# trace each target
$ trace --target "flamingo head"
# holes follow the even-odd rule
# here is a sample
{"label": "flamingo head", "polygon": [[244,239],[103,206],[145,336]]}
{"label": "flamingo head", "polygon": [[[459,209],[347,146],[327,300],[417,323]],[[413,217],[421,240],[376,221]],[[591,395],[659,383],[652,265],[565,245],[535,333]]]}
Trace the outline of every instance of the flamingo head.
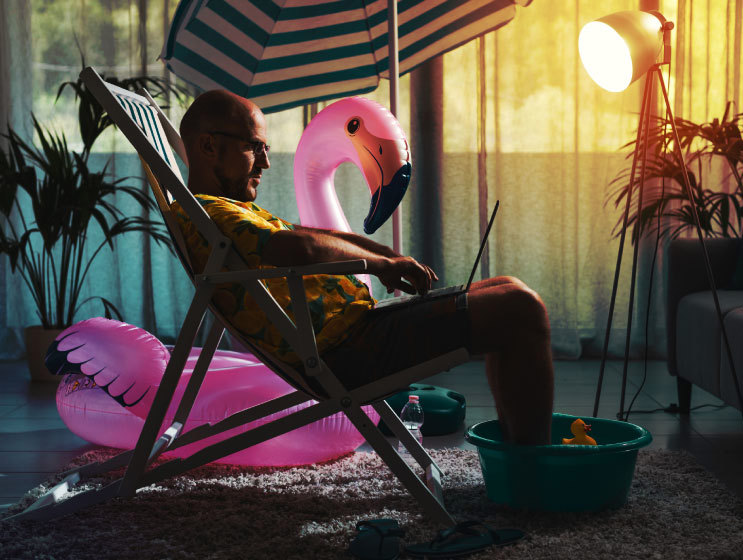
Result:
{"label": "flamingo head", "polygon": [[370,131],[361,115],[354,115],[347,119],[345,126],[345,134],[350,140],[358,155],[362,170],[370,190],[371,196],[370,209],[364,221],[364,231],[368,234],[374,233],[392,214],[404,196],[409,185],[411,174],[410,152],[406,138],[402,135],[396,139],[389,139],[378,136]]}

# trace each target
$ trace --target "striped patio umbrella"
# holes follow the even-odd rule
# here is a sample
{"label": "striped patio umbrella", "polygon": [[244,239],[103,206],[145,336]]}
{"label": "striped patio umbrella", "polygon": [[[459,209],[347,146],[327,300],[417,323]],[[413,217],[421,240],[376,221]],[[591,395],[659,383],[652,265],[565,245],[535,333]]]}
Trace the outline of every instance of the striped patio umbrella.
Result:
{"label": "striped patio umbrella", "polygon": [[[394,22],[394,14],[388,15],[388,0],[180,0],[161,58],[176,75],[202,89],[224,88],[256,102],[264,112],[273,112],[323,100],[370,92],[376,88],[381,77],[389,78],[388,18]],[[399,73],[404,74],[423,62],[508,23],[515,15],[515,4],[528,5],[532,0],[400,0],[397,4]]]}

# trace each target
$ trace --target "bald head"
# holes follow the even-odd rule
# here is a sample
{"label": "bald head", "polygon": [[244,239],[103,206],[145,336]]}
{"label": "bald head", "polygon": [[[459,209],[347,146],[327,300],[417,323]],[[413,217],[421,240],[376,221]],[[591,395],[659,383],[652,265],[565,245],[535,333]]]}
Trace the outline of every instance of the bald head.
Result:
{"label": "bald head", "polygon": [[188,186],[193,194],[207,194],[245,201],[255,200],[262,172],[270,167],[267,151],[260,147],[267,144],[265,117],[259,107],[251,101],[225,90],[211,90],[197,97],[181,119],[180,130],[188,158],[189,172]]}
{"label": "bald head", "polygon": [[200,134],[213,130],[220,130],[238,127],[246,130],[248,136],[255,127],[258,115],[262,115],[260,108],[251,101],[226,90],[212,90],[199,95],[183,116],[180,126],[180,133],[188,152],[189,145],[194,143]]}

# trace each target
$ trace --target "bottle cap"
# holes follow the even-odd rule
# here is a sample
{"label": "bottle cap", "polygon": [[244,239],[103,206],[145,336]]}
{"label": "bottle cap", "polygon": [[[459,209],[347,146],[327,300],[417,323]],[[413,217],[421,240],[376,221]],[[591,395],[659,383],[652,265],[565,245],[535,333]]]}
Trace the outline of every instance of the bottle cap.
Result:
{"label": "bottle cap", "polygon": [[419,402],[419,396],[417,395],[409,395],[409,402]]}

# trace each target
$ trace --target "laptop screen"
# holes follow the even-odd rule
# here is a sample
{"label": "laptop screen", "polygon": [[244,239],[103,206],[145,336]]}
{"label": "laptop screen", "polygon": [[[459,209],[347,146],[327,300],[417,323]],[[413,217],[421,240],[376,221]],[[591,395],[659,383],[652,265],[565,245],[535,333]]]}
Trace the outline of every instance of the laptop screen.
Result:
{"label": "laptop screen", "polygon": [[475,261],[467,284],[464,291],[469,292],[475,273],[481,258],[481,256],[487,243],[489,234],[499,207],[499,200],[497,200],[485,232],[481,241],[480,247]]}

